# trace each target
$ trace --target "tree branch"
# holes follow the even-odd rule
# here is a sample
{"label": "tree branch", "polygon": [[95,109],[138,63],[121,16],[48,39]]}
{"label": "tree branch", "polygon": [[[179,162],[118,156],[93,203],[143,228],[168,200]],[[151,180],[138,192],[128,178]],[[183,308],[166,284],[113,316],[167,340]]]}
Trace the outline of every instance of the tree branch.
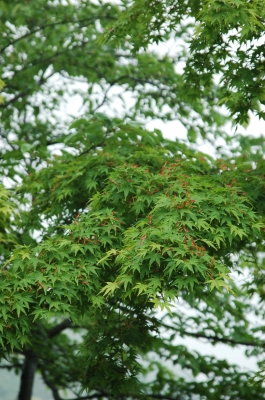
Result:
{"label": "tree branch", "polygon": [[45,371],[45,367],[44,369],[41,369],[41,373],[44,383],[49,387],[52,392],[54,400],[64,400],[60,397],[59,393],[59,390],[50,380],[47,376]]}
{"label": "tree branch", "polygon": [[49,338],[53,338],[55,336],[59,334],[64,330],[70,327],[72,323],[69,319],[65,319],[60,323],[52,328],[48,330],[47,329],[47,334]]}
{"label": "tree branch", "polygon": [[105,146],[105,142],[103,140],[103,142],[93,145],[89,148],[85,150],[78,155],[76,156],[78,157],[83,156],[83,155],[88,153],[92,150],[97,148],[98,147],[103,147]]}
{"label": "tree branch", "polygon": [[[125,399],[125,400],[129,398],[138,399],[143,399],[150,398],[160,400],[183,400],[183,398],[181,397],[175,397],[177,396],[171,397],[166,395],[154,394],[133,394],[129,393],[124,395],[119,395],[116,399]],[[110,394],[106,392],[102,391],[103,392],[95,393],[90,395],[84,396],[68,399],[66,400],[87,400],[96,399],[102,397],[104,397],[114,399],[113,395]],[[58,398],[54,400],[64,400]]]}
{"label": "tree branch", "polygon": [[17,364],[7,365],[0,365],[0,369],[4,369],[11,370],[14,368],[20,368],[24,365],[20,363],[15,363]]}
{"label": "tree branch", "polygon": [[25,355],[24,363],[21,378],[20,388],[18,398],[18,400],[31,400],[35,373],[37,368],[38,360],[37,355],[32,351],[27,351]]}
{"label": "tree branch", "polygon": [[200,333],[197,333],[180,330],[174,327],[161,322],[159,322],[159,325],[169,330],[169,329],[177,332],[181,335],[193,337],[197,338],[201,338],[209,340],[213,342],[228,343],[226,344],[237,345],[241,345],[253,347],[258,347],[265,348],[265,343],[260,343],[245,341],[237,341],[233,339],[222,337],[215,335],[208,335]]}
{"label": "tree branch", "polygon": [[88,21],[94,22],[96,19],[94,16],[93,18],[89,17],[91,18],[86,18],[79,20],[63,20],[52,23],[45,24],[23,35],[18,38],[11,41],[6,45],[0,49],[0,53],[2,53],[11,45],[13,45],[21,40],[22,40],[48,27],[51,27],[62,24],[75,23],[79,23],[83,22]]}
{"label": "tree branch", "polygon": [[225,343],[235,345],[242,345],[254,347],[259,347],[263,348],[265,347],[265,343],[259,343],[244,341],[236,341],[236,340],[223,337],[221,337],[213,335],[208,335],[184,331],[179,333],[184,334],[184,335],[199,338],[204,338],[211,341],[216,342]]}
{"label": "tree branch", "polygon": [[[24,97],[30,94],[30,91],[22,91],[16,95],[10,100],[0,105],[1,108],[6,108],[11,104],[13,104],[17,100],[22,97]],[[37,84],[40,88],[49,78],[55,74],[55,71],[53,71],[44,79],[42,76],[37,83]],[[10,87],[8,83],[7,87]],[[44,71],[43,74],[41,75],[44,75]]]}

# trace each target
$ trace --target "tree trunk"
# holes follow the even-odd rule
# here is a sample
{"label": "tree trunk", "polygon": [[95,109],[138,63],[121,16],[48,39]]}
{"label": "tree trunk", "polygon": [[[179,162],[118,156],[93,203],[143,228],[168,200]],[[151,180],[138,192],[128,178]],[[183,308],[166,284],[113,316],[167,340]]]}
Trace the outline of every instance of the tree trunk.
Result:
{"label": "tree trunk", "polygon": [[32,351],[28,351],[25,355],[24,363],[21,378],[20,388],[18,398],[18,400],[31,400],[33,388],[35,372],[36,372],[38,361],[36,354]]}

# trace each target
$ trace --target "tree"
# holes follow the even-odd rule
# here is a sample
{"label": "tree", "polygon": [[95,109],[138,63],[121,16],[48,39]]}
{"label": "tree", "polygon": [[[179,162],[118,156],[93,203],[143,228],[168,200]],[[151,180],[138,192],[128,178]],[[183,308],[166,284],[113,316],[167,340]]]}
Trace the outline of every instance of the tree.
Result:
{"label": "tree", "polygon": [[[264,179],[263,138],[231,137],[224,129],[227,122],[246,123],[252,110],[263,119],[264,80],[261,39],[263,34],[264,8],[261,1],[136,1],[130,6],[125,1],[121,4],[40,0],[35,2],[2,1],[1,70],[1,137],[2,141],[0,207],[1,237],[1,367],[22,371],[18,400],[30,400],[35,372],[39,372],[56,400],[65,398],[60,389],[68,389],[73,399],[264,399],[263,374],[263,320],[264,284],[263,272],[264,210]],[[247,346],[246,356],[260,355],[260,371],[255,375],[223,360],[195,352],[178,343],[178,337],[190,337],[233,346]],[[165,140],[159,130],[146,130],[145,124],[156,117],[164,120],[177,119],[187,128],[188,142]],[[219,149],[214,158],[197,151],[197,139],[213,142],[220,136],[233,145],[228,156]],[[82,115],[76,117],[62,107],[69,98],[82,91]],[[160,55],[152,44],[174,39],[177,52]],[[176,73],[175,66],[185,64],[184,73]],[[178,369],[190,371],[193,376],[178,375]],[[220,107],[223,103],[231,113],[227,118]]]}

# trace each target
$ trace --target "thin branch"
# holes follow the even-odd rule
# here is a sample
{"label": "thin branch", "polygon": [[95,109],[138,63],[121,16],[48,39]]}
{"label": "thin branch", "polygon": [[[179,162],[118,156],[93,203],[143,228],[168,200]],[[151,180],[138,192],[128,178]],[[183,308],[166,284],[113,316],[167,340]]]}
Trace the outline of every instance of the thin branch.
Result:
{"label": "thin branch", "polygon": [[87,84],[87,80],[85,78],[84,80],[72,77],[73,76],[68,76],[64,74],[64,71],[60,71],[59,73],[63,78],[76,82],[80,83]]}
{"label": "thin branch", "polygon": [[167,330],[170,329],[177,332],[181,335],[184,335],[197,338],[201,338],[209,340],[213,342],[217,342],[230,344],[235,345],[243,345],[253,347],[259,347],[263,348],[265,347],[265,343],[260,343],[245,341],[237,341],[233,339],[228,338],[215,335],[206,335],[206,334],[190,332],[181,330],[174,327],[161,322],[158,324],[162,327],[166,328]]}
{"label": "thin branch", "polygon": [[92,111],[95,113],[100,108],[103,106],[107,99],[107,97],[109,90],[113,87],[112,83],[105,92],[104,95],[103,99],[99,105],[97,105],[97,107]]}
{"label": "thin branch", "polygon": [[[0,105],[1,108],[6,108],[11,104],[13,104],[17,100],[22,97],[24,97],[31,93],[30,91],[22,91],[16,95],[10,100]],[[51,72],[45,79],[43,77],[45,70],[42,75],[42,76],[37,83],[38,86],[40,87],[52,76],[56,73],[55,71]],[[8,87],[9,87],[9,85],[5,85]]]}
{"label": "thin branch", "polygon": [[[174,396],[174,397],[169,396],[165,395],[155,394],[132,394],[128,393],[128,394],[118,396],[116,399],[126,399],[130,398],[137,399],[143,399],[150,398],[160,400],[183,400],[183,398]],[[85,400],[96,399],[102,397],[112,398],[113,399],[112,395],[106,392],[102,392],[98,393],[95,393],[90,395],[78,397],[76,398],[66,399],[69,400]]]}
{"label": "thin branch", "polygon": [[17,364],[7,365],[0,365],[0,369],[6,369],[10,370],[14,368],[22,368],[23,364],[19,363],[15,363]]}
{"label": "thin branch", "polygon": [[24,91],[17,94],[17,95],[12,98],[14,99],[8,100],[10,101],[3,103],[5,104],[0,104],[1,109],[2,108],[6,108],[11,104],[12,104],[21,97],[23,97],[30,93],[29,91]]}
{"label": "thin branch", "polygon": [[83,156],[83,155],[88,153],[92,150],[98,147],[103,147],[105,146],[105,142],[103,140],[103,142],[93,145],[89,148],[78,155],[76,156],[78,157]]}
{"label": "thin branch", "polygon": [[43,369],[41,369],[41,373],[44,383],[49,387],[52,392],[54,400],[64,400],[60,397],[59,393],[59,389],[55,386],[53,382],[52,383],[46,374],[45,368]]}
{"label": "thin branch", "polygon": [[[67,54],[68,51],[69,53],[69,49],[68,48],[62,51],[58,51],[51,55],[46,58],[38,59],[31,61],[27,64],[23,68],[19,70],[13,75],[13,80],[15,75],[16,76],[20,73],[24,72],[27,69],[35,66],[39,64],[44,63],[50,62],[55,58],[63,54]],[[24,91],[19,93],[14,97],[14,98],[9,101],[4,103],[5,104],[0,104],[0,108],[7,108],[9,104],[13,104],[16,100],[29,94],[30,94],[30,91]],[[99,77],[104,77],[104,74],[102,74],[98,71],[86,65],[87,69],[92,69],[96,72]],[[83,41],[80,45],[74,47],[77,48],[82,48],[84,43]],[[46,80],[47,82],[47,77],[43,82],[38,82],[39,86],[41,86]],[[53,72],[52,74],[48,76],[48,78],[54,74],[57,72]],[[8,88],[10,84],[6,83],[6,88]]]}
{"label": "thin branch", "polygon": [[[206,334],[190,332],[182,330],[181,329],[167,324],[160,321],[158,321],[159,327],[162,327],[168,330],[170,330],[174,331],[180,335],[188,336],[197,338],[201,338],[209,340],[213,342],[228,343],[226,344],[237,345],[242,345],[246,346],[255,347],[265,348],[265,342],[261,342],[257,343],[258,342],[242,341],[237,341],[233,339],[228,338],[215,335],[206,335]],[[153,322],[151,318],[147,317],[149,321]],[[124,309],[128,312],[128,308],[122,307]]]}
{"label": "thin branch", "polygon": [[265,343],[259,343],[244,341],[237,341],[233,339],[225,338],[213,335],[207,335],[198,333],[194,333],[185,331],[181,331],[181,334],[185,334],[183,335],[199,338],[204,338],[211,341],[216,342],[225,343],[235,345],[241,345],[253,347],[259,347],[263,348],[265,347]]}
{"label": "thin branch", "polygon": [[[104,396],[105,397],[111,397],[113,396],[106,394],[108,393],[99,392],[101,393],[95,393],[90,395],[84,396],[68,399],[66,400],[87,400],[96,399]],[[62,398],[61,400],[63,400]]]}
{"label": "thin branch", "polygon": [[0,53],[2,53],[11,45],[13,45],[21,40],[22,40],[48,27],[51,27],[62,24],[75,23],[80,23],[85,21],[89,21],[93,22],[97,19],[94,17],[93,18],[89,17],[91,18],[86,18],[79,20],[64,20],[58,21],[53,23],[45,24],[23,35],[18,38],[11,41],[6,45],[0,49]]}
{"label": "thin branch", "polygon": [[[29,68],[31,68],[39,64],[47,63],[48,62],[54,58],[56,58],[56,57],[66,53],[70,50],[68,48],[62,51],[58,51],[50,55],[46,58],[37,58],[34,60],[30,61],[26,64],[25,64],[23,68],[18,70],[13,74],[12,79],[18,75],[22,73]],[[9,84],[5,82],[6,84],[5,89],[9,87]],[[76,46],[77,48],[82,47],[82,43],[80,46]],[[54,73],[56,73],[55,71]]]}
{"label": "thin branch", "polygon": [[[54,400],[65,400],[60,396],[59,392],[59,390],[56,386],[49,378],[46,373],[45,366],[42,370],[42,367],[40,370],[44,383],[48,386],[52,393]],[[106,395],[106,393],[101,392],[90,395],[84,396],[79,396],[75,398],[71,399],[66,399],[69,400],[83,400],[96,399],[98,398]]]}
{"label": "thin branch", "polygon": [[149,397],[149,398],[163,400],[182,400],[181,397],[173,397],[161,394],[144,394],[142,395],[137,395],[139,396],[133,395],[128,395],[131,397],[135,399],[145,399]]}

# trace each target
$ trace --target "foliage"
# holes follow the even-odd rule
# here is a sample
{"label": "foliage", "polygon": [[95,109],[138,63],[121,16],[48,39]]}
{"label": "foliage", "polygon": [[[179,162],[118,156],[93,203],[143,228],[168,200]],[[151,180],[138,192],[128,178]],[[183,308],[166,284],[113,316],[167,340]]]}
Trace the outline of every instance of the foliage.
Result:
{"label": "foliage", "polygon": [[[262,46],[264,9],[260,1],[156,1],[138,0],[130,4],[124,1],[119,5],[86,1],[37,1],[31,2],[1,1],[1,64],[0,99],[2,153],[0,163],[2,182],[0,187],[1,305],[0,323],[2,368],[22,372],[18,400],[30,400],[34,373],[39,372],[56,400],[64,399],[63,390],[68,390],[75,399],[154,399],[264,399],[263,374],[264,320],[264,182],[263,139],[235,135],[233,139],[225,133],[225,124],[228,120],[220,107],[225,104],[234,122],[247,122],[249,112],[254,110],[262,119],[263,90]],[[256,376],[226,361],[194,351],[181,344],[180,337],[204,340],[214,345],[220,343],[233,347],[245,346],[247,357],[259,355],[261,369]],[[158,117],[166,121],[176,119],[186,128],[188,141],[166,140],[158,129],[148,130],[145,125]],[[213,158],[196,150],[200,139],[213,143],[220,136],[232,145],[229,156],[216,149],[217,158]],[[154,44],[174,40],[177,51],[161,55]],[[73,110],[79,93],[82,100],[80,113]],[[184,72],[175,72],[184,64]],[[66,105],[70,97],[72,109]]]}
{"label": "foliage", "polygon": [[[129,35],[135,50],[142,48],[147,48],[150,43],[167,39],[173,31],[173,35],[178,34],[179,29],[186,30],[193,25],[193,36],[189,38],[190,44],[190,54],[185,67],[185,83],[186,97],[200,98],[207,89],[211,88],[215,78],[220,82],[219,104],[225,104],[236,122],[247,123],[249,119],[249,110],[264,119],[264,112],[259,105],[264,103],[264,58],[263,54],[265,13],[263,0],[248,1],[244,0],[212,0],[202,1],[186,0],[178,2],[171,0],[165,1],[135,0],[122,16],[105,35],[105,40],[114,37],[119,44]],[[194,20],[194,25],[189,21]]]}

